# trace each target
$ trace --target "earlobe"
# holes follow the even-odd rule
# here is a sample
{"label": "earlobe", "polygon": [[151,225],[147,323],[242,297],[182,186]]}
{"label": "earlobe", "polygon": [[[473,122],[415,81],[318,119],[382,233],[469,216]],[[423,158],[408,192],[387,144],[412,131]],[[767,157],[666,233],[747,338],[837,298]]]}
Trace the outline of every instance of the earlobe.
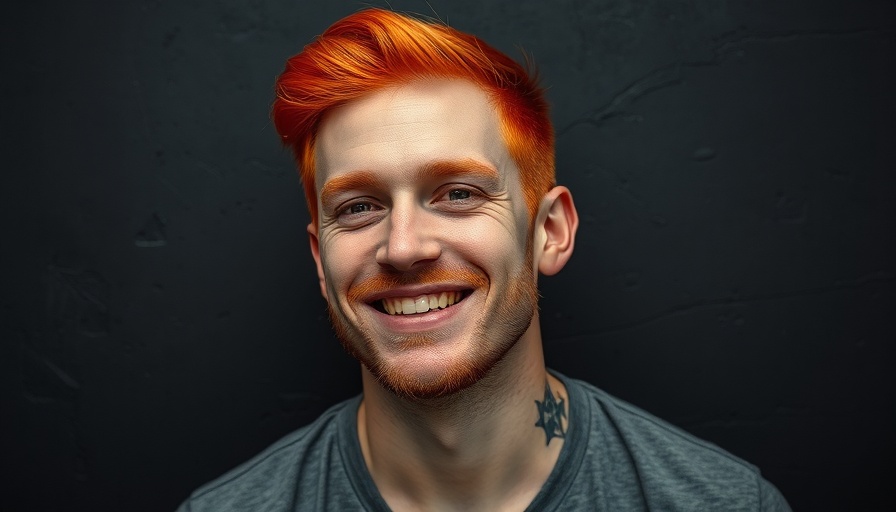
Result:
{"label": "earlobe", "polygon": [[306,228],[309,235],[309,242],[312,255],[316,265],[321,293],[325,300],[328,300],[326,284],[321,261],[319,243],[317,227],[314,223],[310,223]]}
{"label": "earlobe", "polygon": [[557,186],[547,193],[543,199],[536,221],[535,243],[539,245],[535,247],[538,269],[542,274],[553,275],[560,271],[568,261],[572,254],[574,247],[575,236],[578,225],[578,217],[571,193],[566,187]]}

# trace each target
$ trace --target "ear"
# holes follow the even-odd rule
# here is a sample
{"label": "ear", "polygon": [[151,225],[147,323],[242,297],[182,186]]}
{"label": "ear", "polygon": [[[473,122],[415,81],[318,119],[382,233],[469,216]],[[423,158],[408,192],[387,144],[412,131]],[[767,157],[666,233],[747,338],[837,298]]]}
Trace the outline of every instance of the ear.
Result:
{"label": "ear", "polygon": [[309,240],[311,252],[316,265],[321,293],[324,299],[328,300],[325,277],[323,271],[320,254],[319,245],[318,233],[316,224],[312,222],[306,228],[309,235]]}
{"label": "ear", "polygon": [[571,193],[565,186],[556,186],[543,197],[536,219],[534,234],[534,263],[542,274],[553,275],[559,272],[565,265],[573,253],[575,236],[578,225],[578,216]]}

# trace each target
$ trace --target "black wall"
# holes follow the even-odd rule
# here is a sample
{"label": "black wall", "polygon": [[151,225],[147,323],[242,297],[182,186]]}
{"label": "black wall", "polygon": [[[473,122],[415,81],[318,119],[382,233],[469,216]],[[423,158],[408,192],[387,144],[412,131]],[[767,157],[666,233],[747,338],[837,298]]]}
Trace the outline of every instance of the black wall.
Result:
{"label": "black wall", "polygon": [[[583,221],[573,262],[559,276],[542,280],[542,315],[548,361],[554,369],[590,381],[758,465],[798,511],[896,509],[894,359],[896,260],[896,129],[896,24],[893,3],[885,0],[592,0],[537,1],[428,0],[438,16],[516,56],[518,43],[534,56],[548,88],[558,139],[559,181],[572,189]],[[6,8],[2,21],[2,205],[0,343],[0,510],[171,510],[191,491],[360,389],[357,367],[330,333],[303,231],[307,217],[297,176],[268,119],[273,83],[285,60],[337,19],[363,6],[358,1],[122,0],[111,2],[36,1]],[[433,14],[425,1],[394,1],[395,9]]]}

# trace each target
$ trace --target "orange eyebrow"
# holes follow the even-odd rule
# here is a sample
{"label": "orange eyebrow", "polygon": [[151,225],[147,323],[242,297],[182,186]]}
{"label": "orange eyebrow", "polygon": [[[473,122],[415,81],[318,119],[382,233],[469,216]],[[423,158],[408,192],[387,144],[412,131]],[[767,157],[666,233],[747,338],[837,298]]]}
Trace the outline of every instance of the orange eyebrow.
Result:
{"label": "orange eyebrow", "polygon": [[419,174],[420,179],[436,179],[456,175],[471,175],[485,179],[495,181],[500,181],[500,176],[497,170],[492,167],[475,160],[469,158],[461,160],[441,160],[428,163],[421,170]]}
{"label": "orange eyebrow", "polygon": [[325,183],[321,190],[321,204],[325,205],[336,195],[343,191],[368,187],[377,184],[379,181],[375,174],[369,171],[357,171],[332,178]]}
{"label": "orange eyebrow", "polygon": [[[425,164],[417,174],[417,179],[424,180],[436,179],[459,175],[472,176],[496,182],[500,182],[500,173],[492,167],[472,159],[467,158],[460,160],[439,160]],[[332,178],[325,183],[321,190],[321,205],[327,205],[337,195],[344,191],[372,187],[380,183],[380,179],[372,171],[355,171]]]}

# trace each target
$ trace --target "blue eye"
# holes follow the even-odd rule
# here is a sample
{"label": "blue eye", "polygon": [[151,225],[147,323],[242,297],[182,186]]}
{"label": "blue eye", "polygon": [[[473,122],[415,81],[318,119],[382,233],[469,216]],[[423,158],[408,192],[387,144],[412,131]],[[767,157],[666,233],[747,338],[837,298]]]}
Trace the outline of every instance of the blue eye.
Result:
{"label": "blue eye", "polygon": [[367,212],[372,210],[372,205],[369,203],[355,203],[348,207],[346,210],[347,213],[356,214]]}
{"label": "blue eye", "polygon": [[360,201],[351,203],[343,207],[338,212],[339,217],[347,216],[355,216],[365,214],[377,210],[378,208],[375,203],[371,202]]}
{"label": "blue eye", "polygon": [[382,205],[376,200],[372,198],[359,197],[345,202],[337,208],[333,214],[332,219],[340,226],[353,229],[360,228],[376,221],[382,217],[383,209]]}
{"label": "blue eye", "polygon": [[459,189],[455,189],[448,192],[448,200],[455,201],[468,199],[471,197],[471,193],[469,190]]}

